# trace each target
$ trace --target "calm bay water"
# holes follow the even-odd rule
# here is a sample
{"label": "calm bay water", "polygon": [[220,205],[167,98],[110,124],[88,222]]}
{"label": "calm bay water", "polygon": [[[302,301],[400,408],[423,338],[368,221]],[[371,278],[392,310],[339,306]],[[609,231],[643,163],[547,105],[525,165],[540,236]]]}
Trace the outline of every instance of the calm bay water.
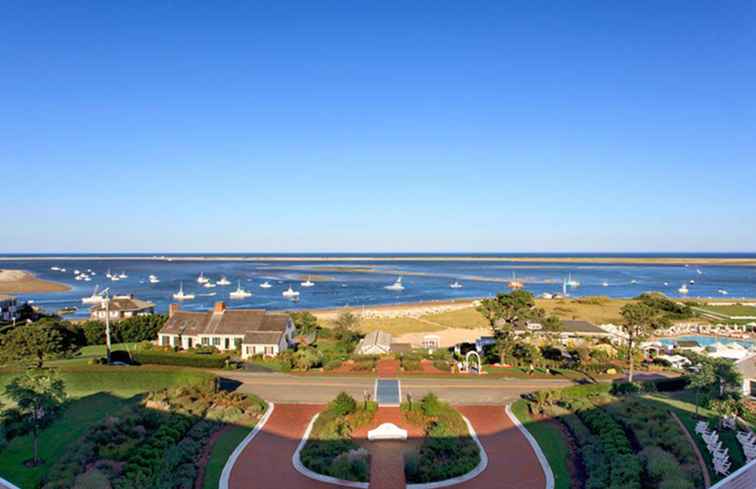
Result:
{"label": "calm bay water", "polygon": [[[95,286],[108,287],[116,294],[132,293],[156,304],[158,311],[165,312],[182,281],[186,293],[197,294],[194,300],[184,302],[182,308],[190,310],[208,309],[216,300],[224,300],[233,307],[280,309],[300,309],[404,303],[487,296],[506,289],[506,283],[514,274],[525,283],[525,288],[535,294],[562,292],[562,280],[570,276],[581,283],[580,287],[568,289],[571,296],[602,295],[613,297],[632,297],[647,291],[661,291],[672,297],[680,297],[678,290],[683,283],[688,284],[690,297],[744,298],[756,296],[756,267],[742,266],[615,265],[594,263],[558,264],[533,261],[512,263],[467,259],[456,261],[422,261],[426,255],[401,255],[406,261],[381,260],[381,255],[369,254],[377,260],[335,261],[306,261],[309,255],[278,255],[279,261],[199,260],[164,260],[132,255],[126,260],[120,255],[92,258],[84,256],[66,256],[53,259],[37,256],[33,259],[6,260],[0,255],[0,269],[21,269],[31,271],[41,278],[65,283],[73,287],[69,292],[19,295],[20,299],[31,300],[50,311],[66,306],[80,306],[76,317],[87,316],[87,309],[82,307],[81,298],[91,294]],[[200,272],[214,282],[224,276],[233,283],[229,286],[206,289],[195,281]],[[238,282],[254,296],[243,300],[229,300],[228,293],[236,288]],[[74,281],[73,269],[96,271],[91,282]],[[301,293],[299,302],[293,303],[280,295],[290,285]],[[398,292],[384,289],[402,274],[405,290]],[[125,272],[129,277],[113,283],[104,276],[108,270],[117,273]],[[710,255],[697,254],[693,256],[756,258],[756,255]],[[298,284],[310,276],[316,285],[305,289]],[[147,280],[150,273],[159,276],[160,284],[152,284]],[[450,289],[449,284],[457,279],[464,286],[460,289]],[[266,279],[272,286],[269,290],[258,287]],[[66,273],[49,270],[54,266],[67,268]],[[662,255],[676,258],[686,255]],[[726,290],[728,295],[722,295],[719,290]],[[287,256],[297,260],[286,261]]]}

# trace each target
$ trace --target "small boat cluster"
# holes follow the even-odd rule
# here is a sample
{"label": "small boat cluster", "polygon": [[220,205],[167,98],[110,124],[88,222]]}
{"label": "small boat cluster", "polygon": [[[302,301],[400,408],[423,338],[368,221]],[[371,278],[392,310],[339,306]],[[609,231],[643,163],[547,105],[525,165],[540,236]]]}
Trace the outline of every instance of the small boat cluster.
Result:
{"label": "small boat cluster", "polygon": [[[83,271],[76,269],[73,271],[74,279],[77,281],[91,281],[92,277],[96,275],[96,273],[90,269]],[[52,266],[49,270],[64,273],[68,272],[66,268],[56,266]]]}

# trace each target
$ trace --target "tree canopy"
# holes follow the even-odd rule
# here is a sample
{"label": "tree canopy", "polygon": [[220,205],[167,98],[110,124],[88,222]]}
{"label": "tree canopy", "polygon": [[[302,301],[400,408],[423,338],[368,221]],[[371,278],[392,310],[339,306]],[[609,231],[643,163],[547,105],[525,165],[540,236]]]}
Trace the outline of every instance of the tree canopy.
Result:
{"label": "tree canopy", "polygon": [[0,362],[7,363],[19,363],[37,368],[42,368],[45,360],[57,357],[75,349],[76,345],[71,332],[55,322],[44,321],[17,327],[3,335],[0,339]]}

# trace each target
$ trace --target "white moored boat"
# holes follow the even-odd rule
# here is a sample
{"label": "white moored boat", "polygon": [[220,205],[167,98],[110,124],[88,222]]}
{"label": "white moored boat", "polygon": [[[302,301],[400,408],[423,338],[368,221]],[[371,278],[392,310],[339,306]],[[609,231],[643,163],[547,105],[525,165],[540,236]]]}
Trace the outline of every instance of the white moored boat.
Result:
{"label": "white moored boat", "polygon": [[243,299],[252,296],[252,293],[247,291],[241,287],[240,282],[239,280],[238,285],[238,286],[236,290],[229,293],[229,297],[232,299]]}
{"label": "white moored boat", "polygon": [[286,298],[298,298],[300,294],[298,291],[293,290],[291,286],[288,286],[290,287],[286,290],[282,292],[282,296]]}
{"label": "white moored boat", "polygon": [[112,278],[113,275],[112,274],[110,269],[108,269],[106,275],[107,278]]}
{"label": "white moored boat", "polygon": [[312,287],[316,284],[315,283],[311,281],[309,276],[308,276],[307,280],[299,284],[303,287]]}
{"label": "white moored boat", "polygon": [[121,279],[125,279],[129,277],[128,276],[125,272],[120,272],[122,273],[117,276]]}
{"label": "white moored boat", "polygon": [[266,281],[259,285],[259,287],[267,289],[267,288],[271,288],[273,286],[267,281]]}
{"label": "white moored boat", "polygon": [[402,283],[402,277],[398,277],[394,283],[390,285],[383,287],[387,290],[397,291],[401,291],[405,288]]}
{"label": "white moored boat", "polygon": [[604,281],[603,283],[602,281],[602,286],[604,287],[608,287],[609,285],[610,284],[606,281]]}
{"label": "white moored boat", "polygon": [[449,288],[454,289],[459,289],[463,288],[463,285],[459,282],[456,280],[450,284],[449,287]]}
{"label": "white moored boat", "polygon": [[216,282],[216,285],[222,286],[226,286],[231,284],[231,282],[224,276],[222,276],[221,279]]}
{"label": "white moored boat", "polygon": [[100,304],[103,300],[103,294],[107,291],[98,292],[99,287],[96,286],[91,296],[81,298],[82,304]]}
{"label": "white moored boat", "polygon": [[682,294],[687,294],[689,291],[686,284],[683,284],[678,290],[679,293]]}
{"label": "white moored boat", "polygon": [[512,275],[512,280],[511,280],[507,283],[507,287],[511,288],[512,289],[520,289],[524,286],[523,282],[517,279],[514,271]]}
{"label": "white moored boat", "polygon": [[208,282],[208,279],[205,277],[204,276],[202,271],[197,278],[197,280],[196,278],[197,283],[203,284]]}
{"label": "white moored boat", "polygon": [[155,284],[160,282],[159,278],[155,275],[154,274],[150,274],[148,278],[148,281],[151,283]]}
{"label": "white moored boat", "polygon": [[203,282],[203,287],[208,288],[215,288],[216,286],[217,285],[213,282],[208,280],[204,284]]}
{"label": "white moored boat", "polygon": [[566,282],[567,287],[575,288],[579,287],[581,285],[579,281],[576,280],[571,277],[571,273],[568,274],[568,279]]}
{"label": "white moored boat", "polygon": [[179,291],[178,292],[173,294],[173,298],[177,300],[190,300],[195,298],[195,294],[185,294],[183,290],[183,282],[181,282]]}

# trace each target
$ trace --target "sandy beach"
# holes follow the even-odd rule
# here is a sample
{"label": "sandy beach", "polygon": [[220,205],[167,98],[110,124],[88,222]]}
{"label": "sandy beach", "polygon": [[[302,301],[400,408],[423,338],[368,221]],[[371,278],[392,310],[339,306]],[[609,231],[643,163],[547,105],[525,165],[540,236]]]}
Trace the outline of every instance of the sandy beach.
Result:
{"label": "sandy beach", "polygon": [[45,280],[39,279],[29,272],[21,270],[16,270],[0,269],[0,293],[9,294],[59,292],[70,290],[69,286],[64,284]]}
{"label": "sandy beach", "polygon": [[472,307],[475,301],[480,299],[470,298],[471,299],[427,301],[402,304],[393,304],[362,306],[350,306],[348,307],[308,310],[320,320],[333,320],[337,318],[339,314],[346,312],[350,312],[362,318],[369,319],[420,318],[424,316],[468,308]]}

